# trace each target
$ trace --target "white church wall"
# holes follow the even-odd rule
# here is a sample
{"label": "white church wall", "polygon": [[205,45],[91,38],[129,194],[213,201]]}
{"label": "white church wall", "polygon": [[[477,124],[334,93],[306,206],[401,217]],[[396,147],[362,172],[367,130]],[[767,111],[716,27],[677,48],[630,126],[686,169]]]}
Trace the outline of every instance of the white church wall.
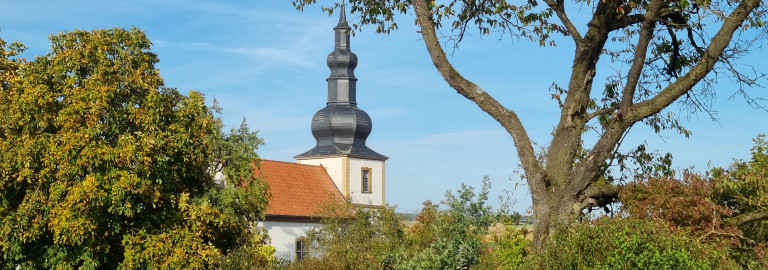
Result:
{"label": "white church wall", "polygon": [[296,244],[295,242],[298,238],[305,237],[307,232],[311,229],[321,225],[317,223],[287,222],[269,221],[263,221],[258,224],[266,229],[271,241],[271,245],[275,247],[275,256],[278,258],[291,261],[295,259]]}
{"label": "white church wall", "polygon": [[[384,161],[354,158],[350,158],[349,163],[349,175],[348,177],[350,197],[353,203],[359,204],[376,205],[383,205],[385,201],[385,174]],[[370,193],[362,193],[362,168],[366,168],[370,169],[371,176],[370,177]]]}

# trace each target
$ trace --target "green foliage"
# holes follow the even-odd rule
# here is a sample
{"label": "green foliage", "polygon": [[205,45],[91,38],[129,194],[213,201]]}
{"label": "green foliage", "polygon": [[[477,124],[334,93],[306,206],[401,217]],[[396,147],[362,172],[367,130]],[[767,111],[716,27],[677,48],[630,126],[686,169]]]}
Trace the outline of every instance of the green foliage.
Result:
{"label": "green foliage", "polygon": [[14,42],[9,44],[0,37],[0,89],[6,90],[10,88],[11,83],[18,78],[18,70],[19,66],[24,64],[24,60],[15,57],[17,56],[27,48],[24,45],[18,42]]}
{"label": "green foliage", "polygon": [[[568,34],[562,26],[549,20],[554,14],[552,9],[539,7],[537,1],[529,1],[517,4],[506,1],[488,1],[481,3],[474,1],[463,1],[453,0],[440,4],[431,1],[429,6],[433,11],[435,23],[440,27],[447,25],[457,34],[452,38],[457,45],[470,27],[477,29],[478,33],[482,35],[487,35],[494,33],[510,34],[536,42],[541,46],[556,45],[551,34]],[[359,14],[359,22],[353,22],[353,28],[359,29],[364,25],[374,25],[376,33],[387,33],[398,28],[396,14],[406,14],[411,6],[411,2],[406,0],[347,0],[351,14]],[[317,0],[293,0],[293,4],[297,9],[303,10],[305,6],[315,4]],[[323,7],[323,10],[330,14],[342,4],[338,2],[329,7]]]}
{"label": "green foliage", "polygon": [[349,204],[331,204],[321,212],[327,217],[322,220],[323,226],[315,229],[308,236],[312,253],[320,255],[291,264],[290,269],[448,269],[465,268],[477,265],[484,250],[483,238],[487,233],[489,225],[495,220],[495,215],[486,204],[489,186],[489,182],[486,177],[482,190],[476,194],[471,187],[463,186],[457,193],[447,192],[443,210],[437,205],[427,202],[417,218],[417,222],[407,228],[403,225],[403,217],[395,213],[392,207],[372,208]]}
{"label": "green foliage", "polygon": [[437,206],[427,201],[417,218],[418,223],[414,225],[409,233],[410,239],[410,249],[406,251],[405,259],[397,264],[397,269],[452,269],[469,267],[478,263],[480,255],[483,251],[483,237],[488,233],[488,228],[496,218],[490,207],[486,205],[490,183],[488,177],[485,177],[480,193],[475,194],[472,187],[464,185],[454,195],[451,191],[446,192],[446,200],[441,203],[448,209],[440,210]]}
{"label": "green foliage", "polygon": [[[751,150],[751,159],[748,161],[735,161],[728,170],[719,168],[713,170],[713,178],[718,180],[718,187],[720,192],[717,196],[718,201],[730,208],[734,210],[733,216],[737,216],[757,211],[768,211],[768,143],[763,133],[754,139],[755,144]],[[762,242],[768,242],[768,222],[764,221],[759,221],[741,226],[746,237]]]}
{"label": "green foliage", "polygon": [[685,171],[681,180],[668,177],[654,177],[629,184],[623,188],[620,197],[624,210],[631,218],[653,220],[666,225],[671,231],[684,230],[688,231],[702,241],[727,244],[730,258],[738,262],[742,268],[757,269],[768,267],[768,259],[765,248],[768,243],[768,224],[765,220],[768,209],[768,184],[766,180],[768,165],[767,145],[764,134],[755,139],[755,145],[752,149],[752,158],[748,161],[737,161],[728,169],[714,168],[711,175],[700,175]]}
{"label": "green foliage", "polygon": [[727,257],[727,248],[715,243],[700,242],[692,235],[683,230],[671,231],[663,224],[655,221],[630,218],[604,218],[593,222],[577,224],[567,230],[562,230],[551,236],[544,251],[531,259],[531,267],[537,269],[734,269],[737,265]]}
{"label": "green foliage", "polygon": [[[730,220],[742,220],[750,216],[768,211],[768,143],[764,134],[760,134],[753,140],[755,144],[751,150],[751,159],[747,161],[736,161],[727,169],[717,168],[712,170],[712,178],[717,184],[717,192],[713,199],[722,205],[732,210]],[[760,219],[756,219],[739,225],[743,244],[742,248],[734,251],[734,257],[740,261],[743,265],[755,269],[768,268],[768,222],[765,217]]]}
{"label": "green foliage", "polygon": [[526,238],[529,234],[527,227],[520,227],[519,223],[521,215],[518,212],[510,216],[501,218],[504,230],[501,234],[489,231],[489,235],[485,237],[486,248],[480,258],[480,263],[474,268],[479,269],[530,269],[528,262],[530,258],[530,241]]}
{"label": "green foliage", "polygon": [[[599,181],[594,181],[595,184],[617,184],[623,181],[630,181],[652,177],[672,177],[676,174],[672,166],[673,156],[669,153],[662,154],[658,151],[649,151],[645,144],[640,144],[635,148],[625,152],[616,151],[612,154],[611,158],[604,163]],[[579,156],[579,161],[585,157],[587,153],[586,151]]]}
{"label": "green foliage", "polygon": [[527,230],[516,226],[517,217],[502,218],[504,231],[489,232],[489,225],[500,220],[486,204],[488,184],[477,194],[464,185],[457,193],[448,192],[441,206],[427,202],[412,226],[403,227],[399,217],[388,207],[377,209],[361,207],[347,204],[345,208],[332,207],[335,217],[324,220],[325,227],[318,229],[311,237],[322,256],[292,264],[293,269],[566,269],[763,269],[766,255],[764,244],[755,242],[748,244],[738,227],[725,222],[735,211],[715,201],[719,193],[719,183],[692,173],[684,172],[682,181],[667,177],[653,178],[626,186],[621,195],[626,216],[584,221],[555,231],[541,252],[532,253]]}
{"label": "green foliage", "polygon": [[[2,87],[0,94],[0,244],[0,264],[5,268],[39,269],[110,268],[210,268],[227,252],[260,233],[249,229],[252,222],[263,213],[267,198],[266,186],[256,179],[242,179],[256,157],[255,150],[261,142],[245,127],[228,135],[221,131],[221,122],[205,104],[203,95],[192,90],[186,96],[171,88],[166,88],[155,66],[159,58],[150,51],[150,42],[141,30],[116,28],[107,30],[75,31],[51,36],[51,53],[28,62],[11,58],[21,50],[21,45],[6,46],[2,41]],[[225,172],[232,172],[246,188],[236,189],[232,183],[215,184],[211,165],[223,161]]]}
{"label": "green foliage", "polygon": [[[263,144],[263,140],[257,136],[256,132],[251,132],[244,118],[238,129],[231,129],[230,133],[226,135],[220,132],[212,134],[213,139],[216,140],[215,149],[217,156],[215,161],[211,170],[221,170],[226,177],[225,181],[236,186],[240,186],[246,184],[253,179],[252,163],[255,157],[254,149]],[[216,104],[214,104],[213,110],[218,111],[220,110]]]}
{"label": "green foliage", "polygon": [[278,259],[274,256],[275,250],[274,246],[268,245],[269,239],[263,229],[254,226],[249,229],[256,231],[252,231],[244,237],[240,238],[237,246],[229,251],[225,256],[220,257],[218,264],[218,269],[262,269],[279,265]]}
{"label": "green foliage", "polygon": [[724,218],[729,217],[733,211],[711,199],[715,196],[715,187],[717,183],[706,179],[697,174],[685,172],[682,180],[670,178],[651,178],[644,181],[635,182],[628,185],[622,190],[620,197],[624,210],[632,217],[643,219],[655,219],[670,225],[671,229],[682,228],[701,234],[713,231],[721,235],[725,233],[737,233],[737,228],[724,224]]}
{"label": "green foliage", "polygon": [[323,206],[319,214],[326,217],[321,220],[323,226],[314,229],[308,233],[307,240],[311,254],[321,254],[321,256],[306,258],[289,266],[290,269],[379,269],[387,266],[393,255],[398,253],[403,241],[403,230],[402,217],[395,213],[394,208],[387,206],[379,208],[374,208],[355,205],[347,201],[329,200],[329,203]]}

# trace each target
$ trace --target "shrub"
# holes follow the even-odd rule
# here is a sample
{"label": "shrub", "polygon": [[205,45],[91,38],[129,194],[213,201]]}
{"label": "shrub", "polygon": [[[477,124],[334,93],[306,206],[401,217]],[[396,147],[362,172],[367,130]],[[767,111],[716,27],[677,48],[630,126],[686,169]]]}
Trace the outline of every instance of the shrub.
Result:
{"label": "shrub", "polygon": [[727,246],[709,242],[701,242],[690,233],[683,230],[671,231],[665,224],[655,221],[630,218],[603,218],[595,221],[582,223],[553,234],[542,253],[531,258],[532,268],[541,269],[733,269],[739,266],[728,257],[730,251]]}

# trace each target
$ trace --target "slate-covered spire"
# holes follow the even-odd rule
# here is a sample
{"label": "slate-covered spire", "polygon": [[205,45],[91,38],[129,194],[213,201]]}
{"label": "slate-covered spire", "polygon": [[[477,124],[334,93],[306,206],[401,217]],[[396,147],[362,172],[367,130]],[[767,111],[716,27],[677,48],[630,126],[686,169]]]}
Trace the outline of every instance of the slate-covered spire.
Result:
{"label": "slate-covered spire", "polygon": [[354,70],[357,64],[357,56],[350,51],[350,28],[346,20],[344,5],[342,5],[338,24],[334,29],[335,34],[334,51],[328,55],[327,62],[331,72],[330,76],[326,79],[328,86],[328,101],[325,107],[319,110],[312,119],[312,133],[318,143],[314,148],[294,158],[305,159],[340,156],[344,156],[380,160],[385,160],[389,158],[372,150],[364,144],[372,129],[371,119],[365,112],[357,107],[356,96],[356,79],[354,75]]}
{"label": "slate-covered spire", "polygon": [[346,20],[344,4],[342,5],[338,25],[334,27],[335,37],[334,51],[329,54],[327,60],[327,64],[331,71],[331,76],[325,80],[328,82],[328,103],[339,103],[356,104],[356,79],[354,75],[354,70],[357,64],[357,56],[350,51],[350,33],[351,29]]}

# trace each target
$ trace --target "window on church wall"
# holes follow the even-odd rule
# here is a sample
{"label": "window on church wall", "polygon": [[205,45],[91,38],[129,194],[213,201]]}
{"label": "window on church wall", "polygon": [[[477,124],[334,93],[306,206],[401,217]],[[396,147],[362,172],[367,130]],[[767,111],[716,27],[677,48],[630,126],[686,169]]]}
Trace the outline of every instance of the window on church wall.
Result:
{"label": "window on church wall", "polygon": [[306,239],[306,238],[301,237],[303,238],[297,238],[295,241],[296,250],[295,252],[296,256],[296,260],[298,261],[308,257],[309,255]]}
{"label": "window on church wall", "polygon": [[371,188],[371,169],[369,168],[362,168],[361,173],[361,192],[364,193],[372,193]]}

